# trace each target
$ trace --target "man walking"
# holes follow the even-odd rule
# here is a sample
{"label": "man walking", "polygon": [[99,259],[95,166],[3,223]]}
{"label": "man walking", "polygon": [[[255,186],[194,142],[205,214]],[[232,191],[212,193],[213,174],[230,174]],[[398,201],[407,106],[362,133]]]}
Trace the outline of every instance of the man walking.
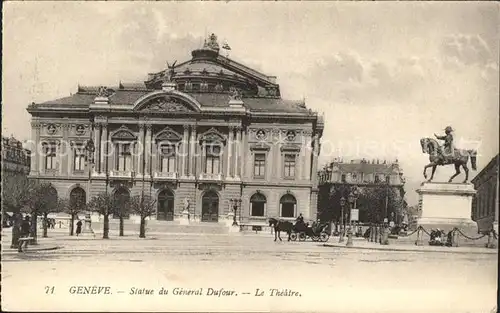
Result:
{"label": "man walking", "polygon": [[21,230],[20,239],[18,243],[18,252],[22,252],[23,250],[22,246],[24,242],[26,249],[28,246],[28,239],[30,235],[31,224],[30,222],[30,218],[27,214],[21,224]]}

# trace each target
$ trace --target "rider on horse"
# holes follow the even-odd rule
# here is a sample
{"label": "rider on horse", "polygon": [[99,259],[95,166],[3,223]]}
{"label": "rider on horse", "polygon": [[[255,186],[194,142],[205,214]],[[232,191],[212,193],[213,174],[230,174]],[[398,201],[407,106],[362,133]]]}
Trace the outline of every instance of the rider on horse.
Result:
{"label": "rider on horse", "polygon": [[445,135],[443,136],[439,136],[436,134],[434,134],[436,138],[440,140],[444,140],[444,151],[442,151],[441,156],[442,154],[442,158],[441,160],[443,164],[445,164],[453,159],[455,153],[454,152],[453,142],[454,140],[452,133],[454,131],[451,126],[447,126],[445,129]]}

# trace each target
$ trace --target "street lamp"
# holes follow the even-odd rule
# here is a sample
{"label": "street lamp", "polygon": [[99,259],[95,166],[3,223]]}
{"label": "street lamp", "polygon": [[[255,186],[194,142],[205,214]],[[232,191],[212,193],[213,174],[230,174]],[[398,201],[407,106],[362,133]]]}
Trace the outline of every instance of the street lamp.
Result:
{"label": "street lamp", "polygon": [[339,244],[340,243],[344,241],[343,235],[344,237],[344,209],[345,203],[346,201],[344,197],[342,196],[340,200],[341,212],[341,228],[339,240]]}
{"label": "street lamp", "polygon": [[[91,201],[90,200],[91,177],[91,174],[95,164],[94,162],[94,158],[95,146],[93,141],[90,137],[85,146],[86,155],[87,159],[88,173],[87,195],[87,202]],[[90,218],[90,212],[87,213],[89,220]]]}
{"label": "street lamp", "polygon": [[358,192],[356,187],[354,186],[348,196],[351,209],[349,215],[349,223],[348,236],[348,240],[346,246],[352,246],[353,244],[353,240],[352,219],[352,215],[353,209],[356,209],[356,201],[358,196]]}
{"label": "street lamp", "polygon": [[239,206],[241,206],[242,199],[230,199],[231,204],[234,212],[233,217],[233,221],[232,226],[238,226],[238,224],[236,218],[237,211]]}

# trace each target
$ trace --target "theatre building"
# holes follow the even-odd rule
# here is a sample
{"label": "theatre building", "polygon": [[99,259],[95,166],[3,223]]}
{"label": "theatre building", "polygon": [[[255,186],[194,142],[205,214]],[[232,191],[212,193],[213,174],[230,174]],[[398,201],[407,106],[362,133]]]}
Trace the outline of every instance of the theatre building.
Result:
{"label": "theatre building", "polygon": [[192,51],[190,60],[170,65],[165,69],[148,75],[147,81],[130,84],[120,83],[115,87],[78,87],[78,91],[70,96],[42,103],[32,104],[27,108],[32,117],[32,138],[33,144],[30,177],[52,182],[60,197],[83,197],[87,199],[104,192],[125,197],[146,194],[157,200],[157,220],[176,220],[185,208],[189,209],[192,218],[205,222],[217,222],[235,210],[237,218],[242,223],[262,222],[268,217],[294,218],[301,213],[307,218],[316,219],[317,201],[317,160],[323,128],[323,118],[306,107],[304,101],[283,100],[275,77],[265,75],[219,54],[219,46],[216,36],[212,34],[199,49]]}

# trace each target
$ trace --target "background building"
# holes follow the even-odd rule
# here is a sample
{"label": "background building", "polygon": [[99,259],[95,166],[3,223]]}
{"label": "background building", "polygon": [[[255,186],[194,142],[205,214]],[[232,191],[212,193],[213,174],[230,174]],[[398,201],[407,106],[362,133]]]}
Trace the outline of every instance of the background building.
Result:
{"label": "background building", "polygon": [[477,192],[472,205],[472,219],[477,222],[479,233],[486,233],[494,229],[498,234],[498,217],[499,213],[498,198],[498,165],[499,155],[497,154],[475,177],[472,181]]}
{"label": "background building", "polygon": [[2,137],[2,176],[12,174],[13,177],[20,176],[25,176],[29,174],[31,161],[30,162],[31,155],[31,151],[23,147],[23,143],[12,136],[10,138],[6,137]]}
{"label": "background building", "polygon": [[[276,77],[265,75],[219,54],[219,46],[216,35],[211,34],[202,48],[192,51],[192,59],[179,64],[175,62],[166,69],[150,74],[144,83],[120,84],[115,88],[78,86],[78,92],[68,97],[29,106],[28,111],[32,116],[32,135],[36,149],[31,166],[31,177],[51,181],[60,197],[91,197],[105,191],[124,198],[145,193],[158,200],[157,219],[174,220],[187,206],[196,219],[215,222],[237,207],[238,218],[244,222],[264,221],[269,215],[292,219],[300,213],[306,217],[315,218],[317,206],[317,157],[323,129],[323,118],[306,107],[304,101],[290,101],[282,99]],[[91,141],[95,146],[95,152],[90,154],[91,148]]]}
{"label": "background building", "polygon": [[[406,206],[404,186],[405,181],[397,160],[393,163],[377,160],[370,161],[363,159],[346,162],[336,159],[318,172],[319,182],[318,213],[322,220],[328,221],[332,220],[338,222],[341,216],[341,197],[347,199],[351,187],[356,186],[359,192],[355,207],[359,209],[359,221],[363,223],[374,222],[382,222],[385,217],[398,223],[402,221]],[[348,209],[344,215],[348,215]]]}

